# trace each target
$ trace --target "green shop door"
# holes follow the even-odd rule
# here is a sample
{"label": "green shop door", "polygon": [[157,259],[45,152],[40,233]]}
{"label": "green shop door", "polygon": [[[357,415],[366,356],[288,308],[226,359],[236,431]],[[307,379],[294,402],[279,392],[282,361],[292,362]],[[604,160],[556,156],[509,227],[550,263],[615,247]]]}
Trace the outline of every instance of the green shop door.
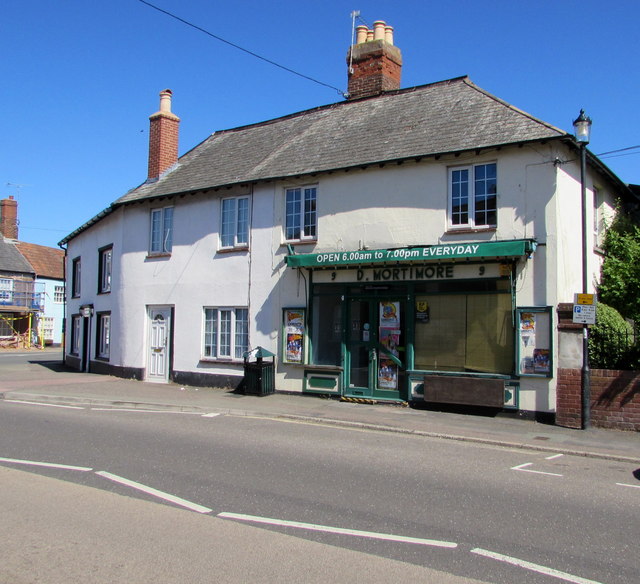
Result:
{"label": "green shop door", "polygon": [[389,399],[400,399],[400,391],[404,392],[406,361],[406,352],[404,348],[406,327],[403,302],[396,299],[364,298],[350,298],[348,304],[347,327],[347,376],[345,393],[350,396]]}

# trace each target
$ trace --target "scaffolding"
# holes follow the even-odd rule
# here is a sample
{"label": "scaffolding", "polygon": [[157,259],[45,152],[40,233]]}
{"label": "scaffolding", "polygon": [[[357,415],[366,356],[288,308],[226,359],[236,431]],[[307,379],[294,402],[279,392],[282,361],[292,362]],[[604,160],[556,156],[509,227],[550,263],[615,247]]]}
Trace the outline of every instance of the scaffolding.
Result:
{"label": "scaffolding", "polygon": [[7,348],[30,348],[43,345],[42,338],[38,338],[38,325],[44,311],[45,293],[45,284],[29,279],[0,277],[0,347]]}

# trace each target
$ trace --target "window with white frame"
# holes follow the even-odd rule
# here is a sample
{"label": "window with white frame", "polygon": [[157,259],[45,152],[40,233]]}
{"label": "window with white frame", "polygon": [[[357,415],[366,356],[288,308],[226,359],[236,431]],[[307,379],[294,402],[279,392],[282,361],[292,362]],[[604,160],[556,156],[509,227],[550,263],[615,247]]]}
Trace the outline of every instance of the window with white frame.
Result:
{"label": "window with white frame", "polygon": [[98,313],[97,318],[97,334],[96,357],[102,359],[109,359],[110,353],[110,329],[111,313]]}
{"label": "window with white frame", "polygon": [[107,293],[111,291],[112,264],[113,252],[112,246],[100,249],[99,252],[99,260],[98,271],[99,275],[98,290],[99,293]]}
{"label": "window with white frame", "polygon": [[75,355],[79,355],[80,351],[80,343],[81,329],[82,317],[79,315],[75,315],[72,317],[71,338],[71,353]]}
{"label": "window with white frame", "polygon": [[220,237],[222,248],[245,247],[249,244],[249,197],[238,197],[222,199],[222,211]]}
{"label": "window with white frame", "polygon": [[55,321],[54,317],[48,316],[43,316],[40,320],[40,335],[44,341],[53,341],[54,335],[54,329]]}
{"label": "window with white frame", "polygon": [[65,297],[65,289],[64,285],[55,285],[54,288],[54,303],[64,303]]}
{"label": "window with white frame", "polygon": [[72,260],[72,297],[80,297],[81,291],[81,258],[79,257]]}
{"label": "window with white frame", "polygon": [[12,279],[8,278],[0,278],[0,302],[6,305],[9,305],[13,303],[13,295],[14,283]]}
{"label": "window with white frame", "polygon": [[449,225],[454,228],[472,228],[495,227],[497,223],[497,167],[496,163],[482,164],[449,168]]}
{"label": "window with white frame", "polygon": [[290,241],[315,240],[317,236],[317,215],[316,211],[317,187],[286,188],[285,215],[285,240]]}
{"label": "window with white frame", "polygon": [[248,308],[204,308],[204,323],[203,356],[207,358],[236,359],[242,359],[244,354],[248,349]]}
{"label": "window with white frame", "polygon": [[150,254],[156,254],[171,253],[172,249],[173,227],[173,206],[151,210],[150,221]]}

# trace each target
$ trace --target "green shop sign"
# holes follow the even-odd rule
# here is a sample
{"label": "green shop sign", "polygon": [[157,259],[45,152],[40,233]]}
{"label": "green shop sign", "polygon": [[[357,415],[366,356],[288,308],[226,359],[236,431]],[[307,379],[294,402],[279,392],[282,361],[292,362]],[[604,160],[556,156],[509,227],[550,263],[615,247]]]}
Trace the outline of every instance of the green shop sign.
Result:
{"label": "green shop sign", "polygon": [[407,262],[422,262],[432,260],[451,260],[462,259],[466,260],[513,257],[520,257],[532,253],[536,247],[536,242],[532,240],[503,241],[479,243],[444,244],[420,247],[411,247],[377,250],[365,250],[292,255],[286,256],[286,262],[289,267],[299,267],[316,268],[340,266],[378,264],[393,264]]}

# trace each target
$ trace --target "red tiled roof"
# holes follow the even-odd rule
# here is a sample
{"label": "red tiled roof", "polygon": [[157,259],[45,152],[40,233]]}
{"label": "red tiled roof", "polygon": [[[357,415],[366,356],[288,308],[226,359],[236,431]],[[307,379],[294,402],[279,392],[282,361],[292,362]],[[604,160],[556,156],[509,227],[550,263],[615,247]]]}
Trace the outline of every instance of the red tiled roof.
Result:
{"label": "red tiled roof", "polygon": [[41,277],[46,278],[64,280],[64,250],[24,242],[17,242],[17,247],[20,252],[31,265],[36,273],[36,277]]}

